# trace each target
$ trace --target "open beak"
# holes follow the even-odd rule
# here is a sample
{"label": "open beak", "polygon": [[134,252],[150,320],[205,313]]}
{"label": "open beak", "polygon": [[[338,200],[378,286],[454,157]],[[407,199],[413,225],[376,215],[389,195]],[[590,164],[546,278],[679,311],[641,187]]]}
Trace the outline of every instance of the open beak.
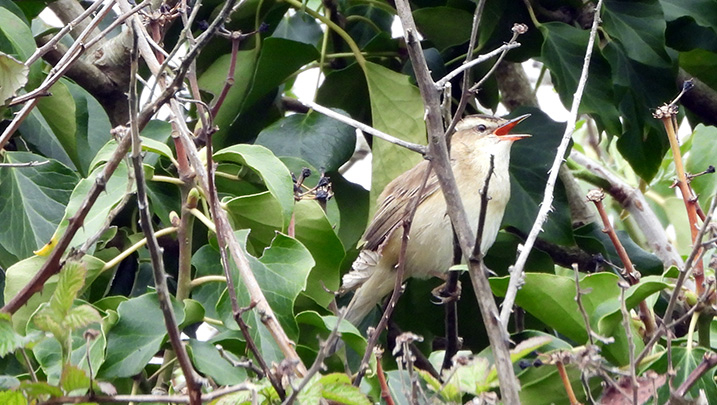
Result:
{"label": "open beak", "polygon": [[528,134],[509,134],[510,131],[519,123],[530,116],[530,114],[526,114],[510,120],[498,128],[494,131],[495,135],[499,136],[501,140],[511,141],[515,141],[526,138],[532,136]]}

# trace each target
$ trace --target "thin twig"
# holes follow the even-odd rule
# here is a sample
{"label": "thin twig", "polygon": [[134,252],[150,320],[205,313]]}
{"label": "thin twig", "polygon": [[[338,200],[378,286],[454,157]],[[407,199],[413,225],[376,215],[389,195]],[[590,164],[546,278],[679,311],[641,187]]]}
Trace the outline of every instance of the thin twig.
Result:
{"label": "thin twig", "polygon": [[503,327],[507,327],[519,286],[523,281],[523,273],[526,262],[539,233],[540,233],[550,211],[554,197],[554,191],[559,169],[562,164],[576,125],[578,111],[588,77],[588,71],[596,35],[600,20],[600,12],[603,1],[599,0],[595,7],[594,17],[580,77],[574,96],[571,110],[561,142],[557,149],[555,158],[549,171],[549,175],[539,212],[515,264],[509,268],[511,275],[500,316],[500,321]]}
{"label": "thin twig", "polygon": [[378,138],[421,154],[426,154],[426,146],[405,141],[385,133],[374,128],[324,107],[311,101],[305,100],[298,100],[301,104],[322,114],[358,129],[363,132]]}
{"label": "thin twig", "polygon": [[632,404],[638,404],[637,400],[639,384],[637,380],[635,357],[635,347],[631,325],[631,318],[626,305],[625,292],[629,287],[631,285],[622,280],[617,283],[620,289],[620,298],[622,318],[622,324],[626,334],[627,340],[629,363],[628,362],[629,376],[631,382],[632,392]]}
{"label": "thin twig", "polygon": [[462,72],[478,64],[486,61],[504,52],[521,46],[521,44],[517,42],[512,41],[506,44],[505,44],[486,54],[481,55],[467,63],[465,63],[447,74],[435,83],[436,89],[442,90],[446,83]]}
{"label": "thin twig", "polygon": [[[398,263],[395,275],[394,289],[378,324],[370,335],[364,354],[361,361],[357,375],[353,382],[354,386],[358,387],[367,370],[370,357],[381,333],[386,327],[400,296],[403,292],[403,285],[406,262],[406,254],[412,222],[418,207],[427,182],[430,176],[432,169],[432,164],[427,164],[424,173],[420,187],[411,202],[408,213],[403,222],[403,231]],[[352,310],[352,305],[357,297],[356,294],[344,312],[348,312]]]}
{"label": "thin twig", "polygon": [[[97,27],[102,19],[112,10],[115,0],[112,0],[106,3],[95,19],[83,31],[61,59],[50,71],[48,75],[43,82],[35,91],[43,93],[47,92],[52,85],[58,81],[72,64],[76,60],[83,54],[86,49],[83,42],[88,36],[93,29]],[[38,102],[38,98],[32,98],[23,107],[20,111],[15,114],[13,119],[0,136],[0,149],[2,149],[21,124]]]}
{"label": "thin twig", "polygon": [[35,167],[44,165],[50,163],[50,162],[51,161],[48,160],[44,161],[34,161],[22,163],[0,163],[0,168],[16,168]]}
{"label": "thin twig", "polygon": [[197,375],[182,343],[180,333],[170,299],[170,295],[166,280],[167,276],[165,272],[161,248],[154,233],[152,222],[152,216],[149,209],[141,150],[141,141],[137,119],[138,114],[137,107],[138,100],[136,86],[136,78],[138,70],[137,38],[139,34],[135,31],[131,59],[131,67],[129,97],[130,123],[130,135],[132,139],[131,157],[135,174],[137,193],[137,204],[140,216],[141,227],[148,241],[147,246],[150,256],[157,295],[171,345],[176,355],[185,378],[189,393],[190,405],[201,405],[201,385],[197,380]]}
{"label": "thin twig", "polygon": [[[175,403],[190,404],[191,402],[189,395],[139,395],[134,394],[130,395],[98,396],[100,395],[70,396],[52,398],[40,404],[45,405],[74,404],[87,403],[126,403],[130,402],[141,403]],[[243,383],[236,385],[220,389],[203,395],[203,398],[207,403],[213,400],[232,393],[240,391],[246,391],[255,389],[254,385],[250,383]]]}

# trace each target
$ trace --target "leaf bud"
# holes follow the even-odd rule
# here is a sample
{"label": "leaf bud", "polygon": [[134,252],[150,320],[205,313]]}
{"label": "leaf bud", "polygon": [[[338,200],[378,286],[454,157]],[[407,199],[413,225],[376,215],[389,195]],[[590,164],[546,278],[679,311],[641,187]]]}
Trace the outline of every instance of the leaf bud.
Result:
{"label": "leaf bud", "polygon": [[189,209],[193,209],[197,207],[198,202],[199,198],[199,192],[196,188],[192,188],[188,194],[187,199],[187,206]]}

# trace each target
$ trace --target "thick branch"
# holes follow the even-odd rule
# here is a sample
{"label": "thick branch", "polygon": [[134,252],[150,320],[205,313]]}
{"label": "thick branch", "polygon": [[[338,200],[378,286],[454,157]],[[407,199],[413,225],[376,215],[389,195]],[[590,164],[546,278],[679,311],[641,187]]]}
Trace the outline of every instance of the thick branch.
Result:
{"label": "thick branch", "polygon": [[581,153],[573,150],[570,155],[571,159],[582,166],[590,172],[609,182],[610,187],[605,190],[625,209],[629,212],[645,236],[654,254],[659,257],[665,267],[675,266],[682,267],[684,263],[677,250],[668,239],[665,231],[660,224],[659,220],[640,190],[629,185],[625,181],[608,170],[600,164],[590,159]]}
{"label": "thick branch", "polygon": [[469,260],[474,240],[451,168],[441,116],[439,94],[435,84],[431,78],[423,52],[416,36],[418,32],[408,2],[404,0],[398,0],[396,4],[399,17],[405,30],[404,35],[426,110],[426,118],[429,140],[428,156],[436,173],[448,207],[448,211],[464,256],[469,264],[471,278],[494,356],[499,378],[501,393],[505,403],[519,403],[519,384],[514,374],[507,346],[508,338],[506,329],[500,325],[497,308],[488,282],[479,265]]}

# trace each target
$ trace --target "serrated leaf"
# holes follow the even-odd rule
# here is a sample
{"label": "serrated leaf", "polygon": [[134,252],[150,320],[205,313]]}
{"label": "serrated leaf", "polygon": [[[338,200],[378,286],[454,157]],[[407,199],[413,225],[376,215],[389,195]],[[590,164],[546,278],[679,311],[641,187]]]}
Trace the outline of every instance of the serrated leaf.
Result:
{"label": "serrated leaf", "polygon": [[24,87],[28,79],[29,68],[13,57],[0,51],[0,106],[8,100],[16,95],[18,90]]}
{"label": "serrated leaf", "polygon": [[71,393],[76,390],[85,390],[89,389],[91,381],[88,375],[82,370],[72,365],[66,365],[63,369],[60,381],[60,385],[66,393]]}
{"label": "serrated leaf", "polygon": [[263,130],[258,136],[255,143],[267,147],[277,156],[291,156],[303,159],[314,167],[328,171],[335,171],[350,158],[353,153],[355,144],[355,132],[353,128],[338,121],[316,112],[310,112],[306,114],[293,114],[278,121]]}
{"label": "serrated leaf", "polygon": [[359,387],[354,387],[351,383],[351,379],[345,374],[333,373],[320,377],[319,382],[322,387],[321,393],[323,398],[332,401],[342,404],[359,405],[370,405],[372,402],[360,391]]}
{"label": "serrated leaf", "polygon": [[293,182],[290,174],[288,170],[283,164],[269,149],[258,145],[239,144],[221,150],[215,153],[214,159],[219,162],[230,162],[248,167],[255,171],[262,179],[268,190],[276,199],[280,204],[282,211],[282,220],[284,228],[288,226],[293,208],[294,203],[293,188]]}
{"label": "serrated leaf", "polygon": [[25,397],[20,392],[12,391],[2,391],[0,394],[0,403],[8,405],[27,405],[27,401]]}
{"label": "serrated leaf", "polygon": [[0,316],[0,357],[4,357],[23,345],[22,337],[15,332],[9,315],[2,313]]}
{"label": "serrated leaf", "polygon": [[98,311],[89,305],[81,305],[70,310],[67,314],[64,320],[63,325],[69,329],[72,330],[86,326],[94,322],[100,322],[101,317]]}
{"label": "serrated leaf", "polygon": [[[159,349],[166,335],[163,319],[156,293],[150,293],[122,302],[118,308],[119,320],[108,333],[107,342],[107,356],[103,365],[98,372],[98,377],[108,379],[131,376],[140,372]],[[173,309],[177,323],[181,323],[184,317],[181,304],[172,299]]]}
{"label": "serrated leaf", "polygon": [[[424,119],[424,105],[417,87],[410,83],[408,76],[397,73],[377,64],[366,62],[366,78],[370,95],[373,126],[377,129],[407,141],[422,144],[426,144],[426,132]],[[372,183],[370,201],[372,205],[371,212],[373,212],[376,198],[390,181],[419,162],[422,158],[419,154],[381,140],[375,140],[372,147]]]}
{"label": "serrated leaf", "polygon": [[[69,356],[69,363],[64,363],[61,354],[62,349],[59,342],[55,339],[43,339],[32,347],[32,351],[35,358],[41,367],[43,372],[47,377],[47,382],[54,384],[58,384],[65,365],[70,364],[83,370],[89,375],[89,368],[88,363],[91,363],[93,372],[96,373],[104,361],[105,356],[106,340],[104,334],[100,333],[95,339],[89,342],[89,355],[88,352],[87,341],[84,335],[90,329],[97,331],[102,328],[99,323],[93,323],[87,327],[78,329],[73,332],[71,336],[71,341],[72,351]],[[31,323],[28,328],[28,334],[36,332],[32,327],[34,323]]]}
{"label": "serrated leaf", "polygon": [[65,314],[69,311],[78,293],[84,285],[86,269],[82,262],[74,261],[67,261],[60,272],[56,289],[50,301],[50,307],[58,313]]}
{"label": "serrated leaf", "polygon": [[[19,260],[31,256],[33,252],[49,241],[59,224],[70,197],[71,191],[79,179],[73,171],[56,161],[50,160],[49,163],[33,167],[0,168],[0,215],[3,219],[4,226],[0,228],[0,244],[6,253],[0,256],[0,266],[7,268]],[[5,152],[5,163],[23,163],[48,161],[44,157],[25,152]]]}
{"label": "serrated leaf", "polygon": [[29,396],[38,396],[49,395],[55,397],[59,397],[63,395],[62,390],[45,382],[35,382],[23,381],[21,384],[20,389],[25,392]]}

